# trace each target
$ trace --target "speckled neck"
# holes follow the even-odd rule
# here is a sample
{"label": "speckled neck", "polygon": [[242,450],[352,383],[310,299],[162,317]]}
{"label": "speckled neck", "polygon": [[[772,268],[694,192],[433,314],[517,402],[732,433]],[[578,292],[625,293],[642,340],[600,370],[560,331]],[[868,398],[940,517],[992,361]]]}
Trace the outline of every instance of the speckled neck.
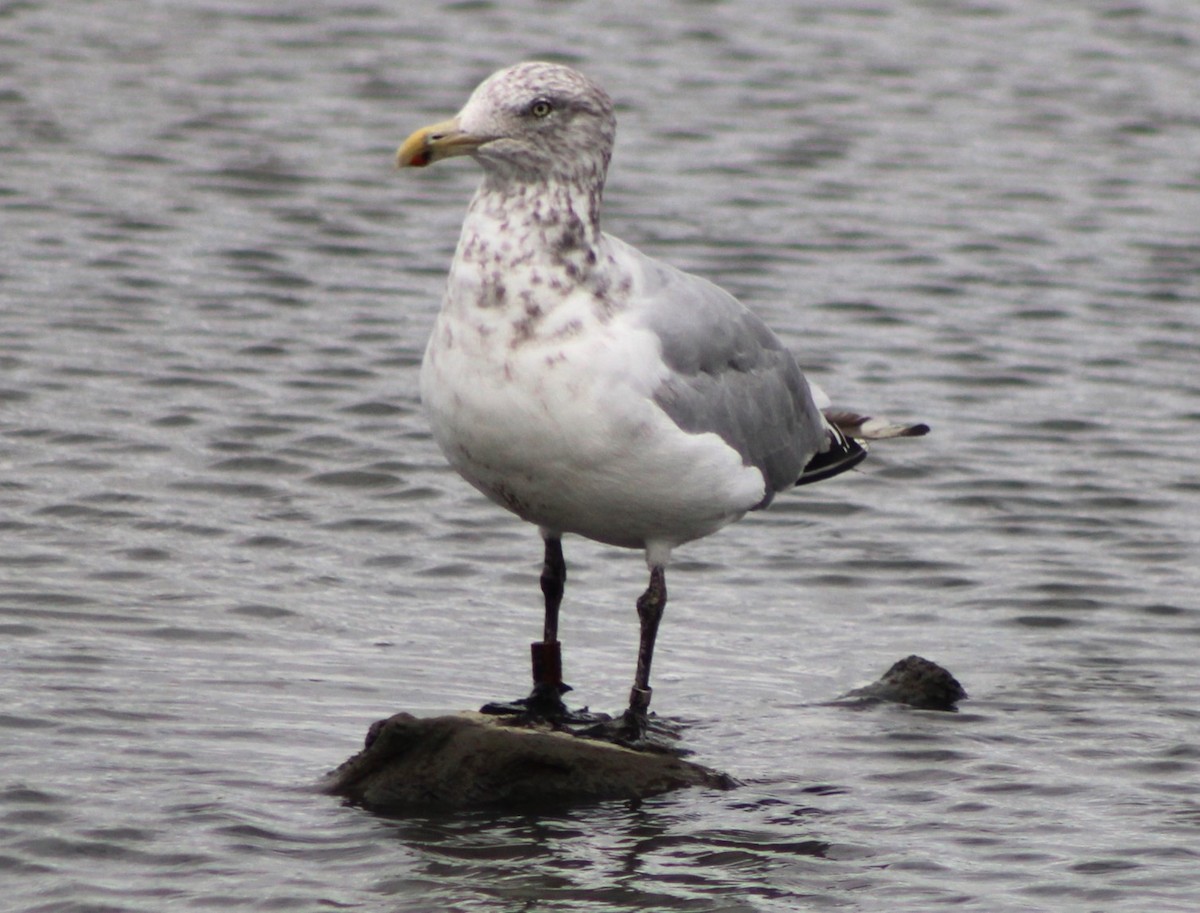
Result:
{"label": "speckled neck", "polygon": [[531,303],[536,297],[543,311],[556,290],[564,296],[571,290],[593,285],[603,245],[599,221],[600,191],[599,183],[514,181],[489,173],[476,194],[468,210],[451,274],[451,282],[474,287],[473,294],[457,297],[475,309],[531,310]]}

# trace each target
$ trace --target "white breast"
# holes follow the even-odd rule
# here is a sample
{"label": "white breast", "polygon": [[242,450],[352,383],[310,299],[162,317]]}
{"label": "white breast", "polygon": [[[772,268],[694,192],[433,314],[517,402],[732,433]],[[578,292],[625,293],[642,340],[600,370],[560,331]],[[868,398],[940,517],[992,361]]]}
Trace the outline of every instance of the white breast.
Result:
{"label": "white breast", "polygon": [[483,493],[525,519],[553,531],[577,533],[613,545],[641,548],[650,540],[676,544],[706,535],[734,520],[764,497],[764,479],[715,434],[685,434],[654,404],[652,396],[665,371],[654,335],[620,314],[601,323],[583,300],[556,309],[554,324],[574,330],[520,339],[499,311],[465,314],[447,308],[438,318],[421,367],[421,394],[435,438],[452,466]]}

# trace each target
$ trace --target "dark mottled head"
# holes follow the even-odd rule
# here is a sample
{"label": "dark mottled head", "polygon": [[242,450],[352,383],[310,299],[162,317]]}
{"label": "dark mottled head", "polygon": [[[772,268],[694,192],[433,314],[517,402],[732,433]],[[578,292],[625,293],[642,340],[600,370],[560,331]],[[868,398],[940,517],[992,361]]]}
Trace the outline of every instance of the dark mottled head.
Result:
{"label": "dark mottled head", "polygon": [[603,183],[615,136],[615,118],[611,99],[601,88],[570,67],[551,63],[525,62],[497,72],[480,84],[456,117],[414,132],[397,151],[398,166],[424,166],[443,158],[470,154],[490,173],[502,179],[525,181],[567,181],[584,184]]}

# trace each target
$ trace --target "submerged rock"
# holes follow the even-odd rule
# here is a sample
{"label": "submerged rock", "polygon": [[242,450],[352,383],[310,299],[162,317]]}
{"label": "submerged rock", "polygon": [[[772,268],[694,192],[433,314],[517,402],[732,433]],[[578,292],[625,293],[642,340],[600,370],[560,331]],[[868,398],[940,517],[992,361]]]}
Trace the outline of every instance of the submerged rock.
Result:
{"label": "submerged rock", "polygon": [[727,790],[738,784],[732,777],[668,754],[638,751],[533,725],[514,725],[496,717],[472,712],[424,719],[401,712],[372,726],[363,750],[326,776],[324,790],[375,811],[387,813],[431,808],[452,809],[490,805],[562,805],[610,799],[638,799],[693,785]]}
{"label": "submerged rock", "polygon": [[890,702],[905,704],[920,709],[955,711],[957,702],[969,696],[953,675],[939,665],[920,656],[911,655],[894,663],[880,679],[870,685],[850,691],[837,702],[861,703]]}

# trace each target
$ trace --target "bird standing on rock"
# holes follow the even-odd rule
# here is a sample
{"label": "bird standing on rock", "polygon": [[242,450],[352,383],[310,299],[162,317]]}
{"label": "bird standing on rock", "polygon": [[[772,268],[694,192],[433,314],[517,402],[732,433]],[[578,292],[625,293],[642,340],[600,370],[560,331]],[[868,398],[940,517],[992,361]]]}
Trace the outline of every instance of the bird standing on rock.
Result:
{"label": "bird standing on rock", "polygon": [[720,287],[653,259],[600,230],[600,203],[616,127],[612,101],[602,89],[573,68],[529,61],[501,70],[482,82],[456,117],[412,133],[397,150],[397,166],[421,167],[454,156],[470,156],[483,168],[483,179],[466,215],[442,306],[425,352],[420,379],[421,397],[437,443],[454,469],[486,496],[539,528],[546,547],[541,583],[545,601],[544,640],[534,645],[534,691],[524,706],[547,716],[563,715],[558,619],[566,575],[561,538],[570,532],[610,545],[644,550],[651,578],[637,605],[641,628],[636,674],[624,723],[636,731],[644,724],[651,697],[649,677],[656,636],[667,598],[665,572],[672,550],[767,506],[779,492],[845,472],[865,458],[864,439],[925,435],[926,425],[895,425],[847,413],[822,412],[825,396],[809,385],[792,355],[763,322]]}

